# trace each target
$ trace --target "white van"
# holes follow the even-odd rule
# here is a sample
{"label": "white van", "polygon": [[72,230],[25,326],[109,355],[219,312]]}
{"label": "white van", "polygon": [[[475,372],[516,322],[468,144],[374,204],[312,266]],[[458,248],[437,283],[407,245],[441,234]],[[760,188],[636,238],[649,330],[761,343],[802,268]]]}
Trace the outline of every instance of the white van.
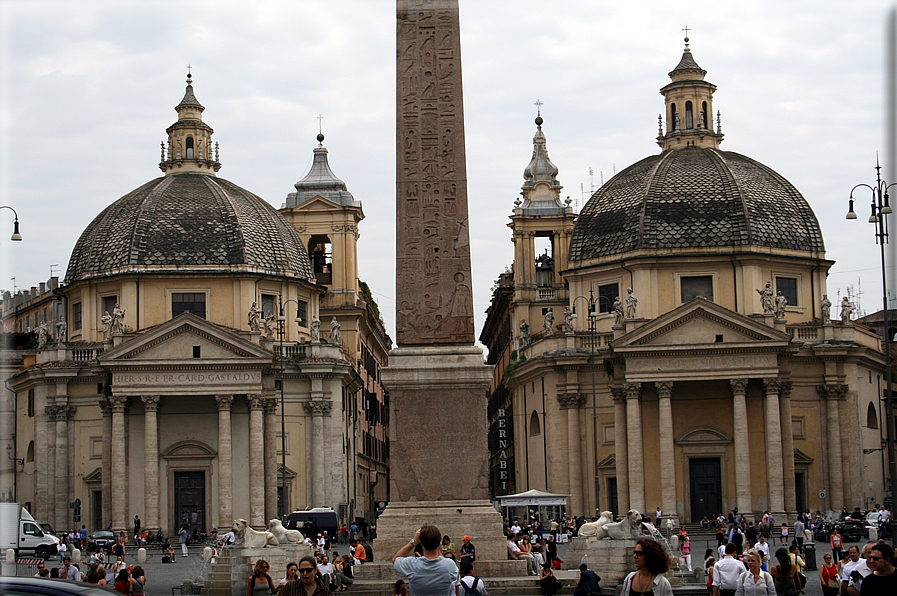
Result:
{"label": "white van", "polygon": [[32,554],[47,560],[56,555],[59,538],[45,532],[26,509],[17,503],[0,503],[0,552],[4,552],[11,547],[18,554]]}

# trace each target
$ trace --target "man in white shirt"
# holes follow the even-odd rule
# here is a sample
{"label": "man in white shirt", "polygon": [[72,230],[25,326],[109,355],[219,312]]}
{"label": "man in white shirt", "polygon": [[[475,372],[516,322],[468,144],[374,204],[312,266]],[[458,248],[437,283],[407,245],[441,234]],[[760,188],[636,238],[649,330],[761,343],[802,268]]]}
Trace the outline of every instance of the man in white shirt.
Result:
{"label": "man in white shirt", "polygon": [[763,570],[768,571],[767,567],[767,563],[770,557],[770,548],[769,543],[766,542],[765,536],[761,535],[760,534],[758,542],[754,545],[754,549],[763,557],[761,560]]}
{"label": "man in white shirt", "polygon": [[64,560],[64,569],[61,575],[63,579],[77,582],[81,581],[81,576],[80,571],[77,564],[72,564],[71,558],[67,556]]}
{"label": "man in white shirt", "polygon": [[862,580],[873,573],[873,569],[869,557],[871,556],[873,543],[868,543],[864,546],[863,557],[858,561],[856,566],[850,572],[847,591],[849,596],[859,596],[861,590]]}
{"label": "man in white shirt", "polygon": [[513,535],[509,534],[507,545],[509,555],[512,559],[519,560],[525,560],[527,563],[527,567],[528,575],[538,575],[538,569],[536,561],[532,554],[523,553],[517,544]]}
{"label": "man in white shirt", "polygon": [[713,596],[734,596],[737,588],[740,575],[747,570],[743,563],[734,558],[737,551],[736,545],[732,543],[728,543],[725,547],[725,556],[714,565],[713,592]]}
{"label": "man in white shirt", "polygon": [[517,520],[516,519],[510,529],[510,531],[514,533],[516,537],[516,535],[520,534],[520,533],[522,529]]}
{"label": "man in white shirt", "polygon": [[461,577],[455,585],[455,596],[475,596],[478,594],[481,596],[487,596],[488,593],[482,580],[473,575],[473,562],[462,560],[460,564],[460,571]]}
{"label": "man in white shirt", "polygon": [[841,585],[841,596],[848,596],[848,586],[851,573],[861,560],[859,547],[854,545],[848,549],[848,562],[842,566]]}

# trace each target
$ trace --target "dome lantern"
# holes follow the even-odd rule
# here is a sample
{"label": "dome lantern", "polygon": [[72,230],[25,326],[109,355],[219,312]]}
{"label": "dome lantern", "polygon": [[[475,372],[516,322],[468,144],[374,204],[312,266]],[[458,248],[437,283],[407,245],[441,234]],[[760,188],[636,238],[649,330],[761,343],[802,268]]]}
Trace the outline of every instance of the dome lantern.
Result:
{"label": "dome lantern", "polygon": [[690,146],[718,148],[723,139],[722,130],[713,131],[713,113],[712,98],[717,86],[704,80],[706,73],[693,58],[689,45],[689,38],[685,37],[685,46],[681,60],[669,74],[672,82],[659,91],[665,97],[666,113],[666,128],[665,133],[662,125],[657,139],[658,145],[664,150]]}
{"label": "dome lantern", "polygon": [[[524,181],[521,194],[523,198],[522,206],[517,206],[514,212],[523,215],[558,213],[565,213],[568,208],[563,205],[560,199],[560,192],[563,188],[557,179],[558,169],[551,161],[548,154],[546,138],[542,130],[543,119],[539,110],[535,122],[537,129],[533,139],[533,151],[531,160],[524,171]],[[536,105],[541,108],[542,103],[537,100]]]}
{"label": "dome lantern", "polygon": [[168,135],[167,160],[163,149],[163,155],[159,167],[167,175],[186,173],[204,173],[214,176],[221,166],[218,160],[217,142],[213,148],[212,139],[213,129],[202,121],[202,113],[205,109],[196,98],[192,85],[192,75],[188,73],[185,95],[175,109],[178,113],[178,120],[165,130]]}

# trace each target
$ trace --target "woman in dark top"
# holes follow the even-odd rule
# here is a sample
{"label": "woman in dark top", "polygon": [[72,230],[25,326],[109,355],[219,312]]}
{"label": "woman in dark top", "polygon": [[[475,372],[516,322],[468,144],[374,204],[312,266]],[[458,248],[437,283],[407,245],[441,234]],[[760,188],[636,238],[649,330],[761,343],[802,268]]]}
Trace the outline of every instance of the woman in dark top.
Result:
{"label": "woman in dark top", "polygon": [[539,581],[543,596],[552,596],[560,589],[560,585],[552,570],[550,563],[547,563],[542,566],[540,573],[540,579]]}

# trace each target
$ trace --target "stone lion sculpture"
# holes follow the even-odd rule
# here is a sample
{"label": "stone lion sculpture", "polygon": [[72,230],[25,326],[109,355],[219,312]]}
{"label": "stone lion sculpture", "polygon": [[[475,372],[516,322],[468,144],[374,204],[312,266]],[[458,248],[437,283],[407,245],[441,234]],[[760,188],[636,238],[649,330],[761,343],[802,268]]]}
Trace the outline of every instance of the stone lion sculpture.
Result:
{"label": "stone lion sculpture", "polygon": [[582,524],[578,532],[577,536],[582,537],[588,537],[595,536],[597,533],[599,528],[609,523],[613,522],[613,514],[609,511],[602,511],[599,519],[594,522],[590,522]]}
{"label": "stone lion sculpture", "polygon": [[640,527],[642,516],[637,510],[631,509],[621,521],[604,524],[597,531],[595,537],[599,539],[610,539],[615,540],[635,538],[640,535]]}
{"label": "stone lion sculpture", "polygon": [[281,545],[294,544],[298,544],[304,542],[304,536],[300,531],[296,530],[286,529],[283,525],[281,519],[270,519],[268,528],[271,534],[272,533]]}
{"label": "stone lion sculpture", "polygon": [[251,528],[245,519],[234,519],[233,530],[238,542],[244,546],[250,548],[263,548],[267,546],[279,546],[280,544],[278,540],[272,532],[264,531],[260,532]]}

